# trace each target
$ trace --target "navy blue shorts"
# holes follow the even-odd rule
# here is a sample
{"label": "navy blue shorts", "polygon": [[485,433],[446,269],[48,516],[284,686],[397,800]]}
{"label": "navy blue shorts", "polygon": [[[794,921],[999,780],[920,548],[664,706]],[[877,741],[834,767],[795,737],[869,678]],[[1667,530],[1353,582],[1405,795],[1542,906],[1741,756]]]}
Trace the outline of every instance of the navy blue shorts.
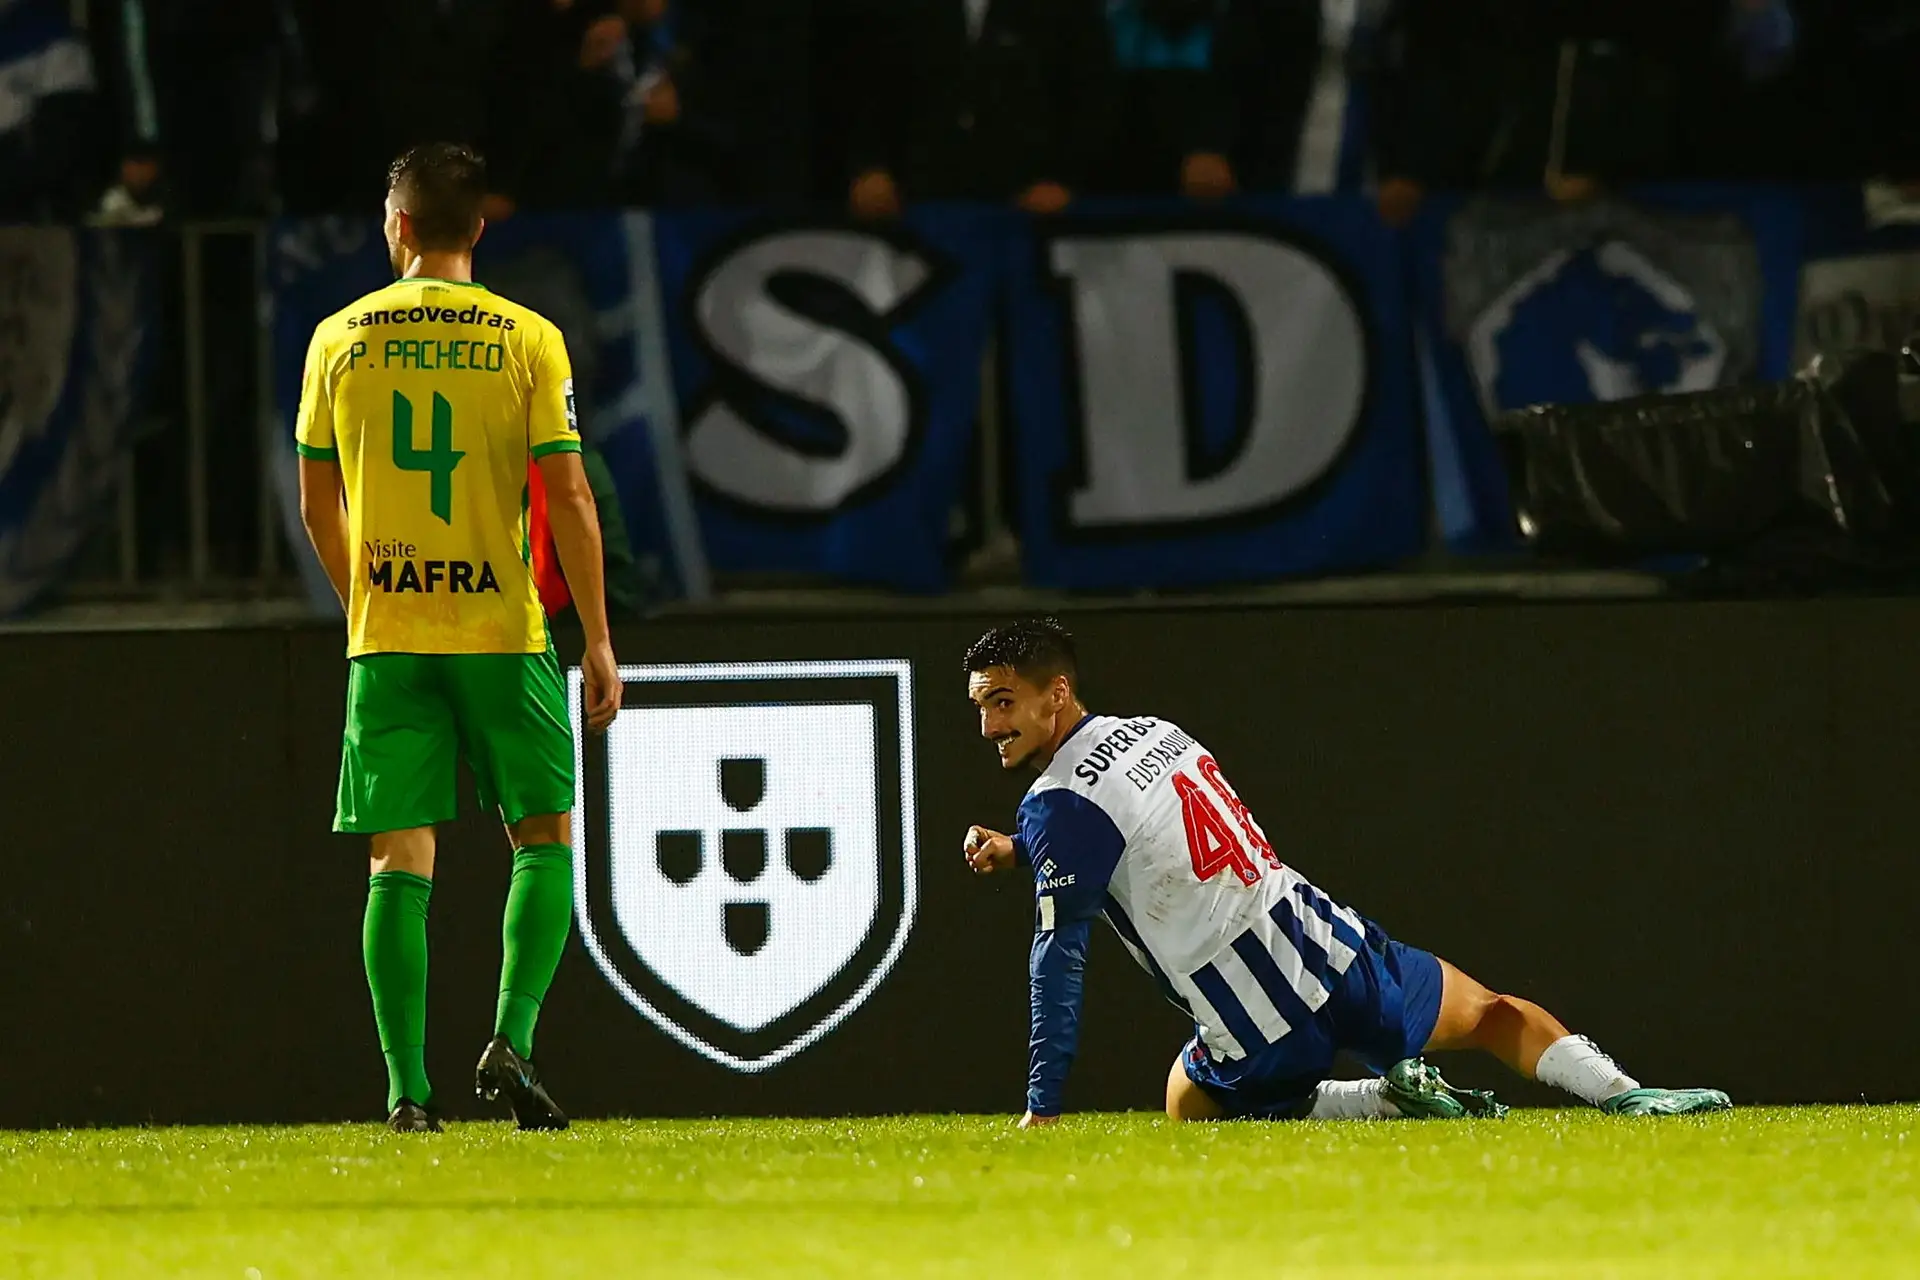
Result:
{"label": "navy blue shorts", "polygon": [[1248,1058],[1231,1062],[1216,1061],[1196,1036],[1182,1052],[1186,1074],[1231,1117],[1298,1118],[1310,1108],[1318,1084],[1329,1077],[1336,1056],[1341,1050],[1356,1055],[1373,1071],[1384,1074],[1396,1061],[1421,1055],[1438,1021],[1444,977],[1439,960],[1428,952],[1396,942],[1367,920],[1365,944],[1314,1018]]}

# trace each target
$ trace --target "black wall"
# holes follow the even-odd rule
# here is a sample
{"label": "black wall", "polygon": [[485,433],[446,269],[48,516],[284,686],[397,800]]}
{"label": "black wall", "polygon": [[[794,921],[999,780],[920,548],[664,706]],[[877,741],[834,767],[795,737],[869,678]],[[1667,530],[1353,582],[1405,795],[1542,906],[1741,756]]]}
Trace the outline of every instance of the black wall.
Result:
{"label": "black wall", "polygon": [[[1075,618],[1093,708],[1171,717],[1211,747],[1289,863],[1402,938],[1444,955],[1492,985],[1539,999],[1649,1082],[1719,1085],[1750,1101],[1920,1098],[1920,1034],[1909,976],[1920,823],[1920,683],[1906,645],[1920,627],[1920,601],[1732,605],[1610,604],[1343,610],[1093,609]],[[374,1117],[385,1086],[358,954],[365,867],[361,842],[329,834],[345,675],[338,633],[318,630],[0,636],[0,780],[7,830],[0,941],[9,1034],[0,1056],[0,1126],[156,1121],[286,1121]],[[753,1077],[719,1068],[668,1039],[615,995],[575,938],[542,1020],[538,1053],[558,1097],[579,1115],[1019,1110],[1023,1099],[1030,888],[1023,876],[978,880],[964,871],[957,844],[969,821],[1006,826],[1025,780],[1000,775],[969,714],[957,655],[992,617],[932,614],[678,618],[635,627],[617,637],[623,662],[906,656],[915,663],[920,854],[919,922],[894,972],[834,1034],[789,1062]],[[444,835],[433,905],[429,1068],[451,1113],[478,1114],[465,1085],[491,1024],[508,856],[504,838],[472,811]],[[1068,1098],[1078,1108],[1154,1107],[1185,1027],[1104,935],[1090,965],[1086,1032]],[[1460,1060],[1449,1071],[1527,1102],[1547,1099],[1490,1066]]]}

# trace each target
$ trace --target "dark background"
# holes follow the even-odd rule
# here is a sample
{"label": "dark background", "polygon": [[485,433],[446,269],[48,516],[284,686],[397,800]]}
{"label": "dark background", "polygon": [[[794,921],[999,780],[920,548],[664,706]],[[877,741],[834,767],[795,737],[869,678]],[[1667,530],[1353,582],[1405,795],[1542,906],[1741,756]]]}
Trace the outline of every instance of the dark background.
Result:
{"label": "dark background", "polygon": [[[1173,718],[1212,748],[1289,863],[1405,940],[1436,950],[1492,985],[1540,1000],[1650,1083],[1724,1086],[1741,1102],[1920,1098],[1911,1065],[1920,1049],[1909,968],[1920,810],[1920,680],[1910,656],[1920,600],[1800,603],[1471,605],[1357,609],[1095,608],[1067,618],[1082,636],[1085,696],[1095,710]],[[289,630],[0,636],[0,777],[10,829],[0,924],[10,1034],[0,1058],[0,1126],[374,1118],[385,1087],[358,950],[366,871],[361,841],[329,834],[346,670],[338,631]],[[1006,826],[1026,778],[1001,776],[966,705],[958,655],[994,616],[961,613],[720,615],[654,620],[615,637],[623,662],[907,656],[915,663],[921,863],[919,924],[891,977],[828,1039],[759,1077],[736,1076],[679,1047],[620,1001],[574,938],[541,1022],[539,1057],[561,1103],[582,1116],[1019,1110],[1023,1099],[1030,886],[1024,874],[982,881],[965,872],[957,845],[969,821]],[[466,1083],[491,1026],[508,855],[505,839],[473,812],[444,834],[431,920],[430,1069],[451,1115],[479,1114]],[[1074,1108],[1158,1108],[1166,1068],[1187,1030],[1103,929],[1090,964],[1083,1050],[1067,1095]],[[1524,1102],[1552,1097],[1465,1058],[1442,1066]]]}

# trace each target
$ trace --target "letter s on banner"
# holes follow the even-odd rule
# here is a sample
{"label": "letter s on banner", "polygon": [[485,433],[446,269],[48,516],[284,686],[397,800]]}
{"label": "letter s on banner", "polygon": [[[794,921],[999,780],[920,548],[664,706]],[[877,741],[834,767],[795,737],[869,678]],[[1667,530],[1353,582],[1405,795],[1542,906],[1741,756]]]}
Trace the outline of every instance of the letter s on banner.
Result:
{"label": "letter s on banner", "polygon": [[[1230,519],[1278,506],[1313,484],[1335,464],[1360,426],[1369,370],[1366,332],[1358,306],[1341,280],[1322,259],[1284,240],[1242,232],[1193,231],[1058,239],[1051,245],[1051,269],[1069,283],[1082,393],[1084,482],[1071,497],[1068,514],[1075,527],[1092,529]],[[1181,284],[1196,277],[1225,293],[1239,313],[1250,358],[1242,426],[1233,455],[1205,477],[1195,475],[1194,362],[1204,357],[1182,340]]]}
{"label": "letter s on banner", "polygon": [[[829,513],[888,476],[907,459],[915,428],[915,398],[900,360],[877,336],[886,317],[914,298],[933,278],[932,266],[916,253],[859,231],[805,230],[756,238],[728,255],[699,283],[693,310],[698,331],[716,361],[760,390],[825,410],[844,435],[838,449],[806,448],[784,438],[738,394],[725,391],[693,419],[688,438],[689,467],[702,482],[722,495],[764,510],[795,513]],[[872,332],[863,336],[802,313],[774,295],[780,276],[819,277],[852,295],[873,317]]]}

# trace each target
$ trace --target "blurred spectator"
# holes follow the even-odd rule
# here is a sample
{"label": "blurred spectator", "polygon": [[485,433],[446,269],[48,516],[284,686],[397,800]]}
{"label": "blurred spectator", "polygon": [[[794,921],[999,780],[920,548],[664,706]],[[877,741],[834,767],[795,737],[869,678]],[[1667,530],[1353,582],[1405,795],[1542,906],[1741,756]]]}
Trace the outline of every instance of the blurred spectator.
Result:
{"label": "blurred spectator", "polygon": [[853,123],[849,152],[856,162],[848,199],[854,212],[863,217],[892,217],[905,199],[1014,201],[1035,213],[1057,212],[1088,181],[1109,126],[1110,58],[1099,0],[895,0],[876,15],[863,48],[877,86],[887,74],[898,77]]}
{"label": "blurred spectator", "polygon": [[1854,97],[1851,120],[1861,144],[1855,167],[1860,175],[1886,179],[1903,189],[1909,200],[1920,200],[1920,130],[1915,130],[1913,78],[1920,65],[1920,0],[1849,0],[1839,8],[1846,14],[1842,51],[1838,59]]}
{"label": "blurred spectator", "polygon": [[[703,165],[730,201],[787,206],[812,196],[839,200],[846,179],[837,159],[830,182],[817,175],[818,161],[842,137],[844,129],[821,129],[818,111],[822,88],[851,90],[858,67],[820,67],[821,55],[838,56],[841,51],[823,45],[819,34],[840,9],[871,3],[890,6],[896,0],[675,0],[670,17],[676,67],[675,90],[683,110],[699,127],[682,137],[694,154],[690,167]],[[822,72],[842,74],[850,83],[836,86]]]}
{"label": "blurred spectator", "polygon": [[1687,124],[1681,89],[1707,47],[1725,0],[1665,0],[1659,7],[1606,0],[1563,0],[1548,7],[1529,0],[1397,0],[1382,25],[1386,64],[1381,70],[1374,133],[1382,214],[1399,223],[1412,217],[1425,190],[1435,186],[1542,190],[1556,200],[1588,199],[1606,186],[1683,177]]}
{"label": "blurred spectator", "polygon": [[562,27],[561,52],[531,114],[539,136],[530,148],[522,182],[530,198],[555,209],[707,202],[731,198],[731,140],[721,122],[703,108],[703,82],[693,52],[676,39],[674,6],[667,0],[620,0],[612,4],[574,5],[575,21]]}
{"label": "blurred spectator", "polygon": [[[1552,59],[1551,41],[1525,27],[1510,33],[1509,41],[1489,42],[1486,34],[1520,18],[1513,0],[1457,0],[1438,6],[1426,0],[1392,0],[1380,20],[1372,69],[1374,91],[1369,135],[1380,213],[1390,225],[1405,225],[1415,216],[1427,190],[1439,187],[1469,188],[1493,181],[1539,184],[1544,167],[1544,134],[1539,152],[1526,159],[1513,149],[1512,115],[1530,110],[1550,121],[1552,101],[1513,102],[1508,82],[1524,65]],[[1520,177],[1528,163],[1536,165],[1531,174]]]}
{"label": "blurred spectator", "polygon": [[1799,23],[1790,0],[1728,0],[1722,44],[1735,60],[1741,76],[1748,84],[1776,80],[1792,64],[1799,39]]}
{"label": "blurred spectator", "polygon": [[1538,116],[1522,110],[1508,116],[1518,124],[1513,165],[1495,168],[1504,178],[1517,179],[1544,170],[1549,195],[1581,199],[1599,187],[1683,177],[1685,122],[1681,90],[1685,79],[1698,71],[1699,51],[1709,46],[1727,0],[1669,0],[1658,6],[1622,6],[1615,0],[1586,0],[1564,5],[1535,26],[1539,51],[1519,73],[1519,82],[1532,97]]}
{"label": "blurred spectator", "polygon": [[242,5],[206,0],[92,0],[90,22],[96,48],[101,52],[117,124],[118,166],[101,213],[117,220],[146,220],[163,207],[187,217],[261,215],[274,209],[273,164],[283,74],[290,69],[301,84],[298,24],[289,0],[258,0]]}
{"label": "blurred spectator", "polygon": [[1225,70],[1224,59],[1248,53],[1245,38],[1232,35],[1227,0],[1106,0],[1106,16],[1118,77],[1118,114],[1110,135],[1104,186],[1123,194],[1182,194],[1195,199],[1216,199],[1232,194],[1239,185],[1233,162],[1237,117],[1233,96],[1234,78]]}
{"label": "blurred spectator", "polygon": [[478,146],[486,157],[497,194],[489,202],[488,216],[498,219],[511,211],[527,140],[523,133],[526,82],[521,53],[509,41],[512,0],[372,0],[369,28],[363,29],[369,76],[360,89],[370,100],[372,149],[369,158],[381,179],[390,160],[410,147],[428,141],[462,142]]}
{"label": "blurred spectator", "polygon": [[1294,156],[1292,190],[1304,194],[1357,191],[1369,182],[1373,162],[1371,120],[1379,47],[1394,0],[1322,0],[1318,35],[1311,47],[1318,51]]}
{"label": "blurred spectator", "polygon": [[620,164],[626,79],[622,74],[632,36],[625,17],[610,4],[583,4],[576,2],[533,11],[532,21],[515,36],[531,87],[524,126],[530,142],[518,185],[528,206],[561,209],[609,207],[617,203],[617,172]]}
{"label": "blurred spectator", "polygon": [[[1527,28],[1507,26],[1521,16],[1512,0],[1231,0],[1221,71],[1230,81],[1240,116],[1235,154],[1249,188],[1315,194],[1376,188],[1382,214],[1396,226],[1411,220],[1429,186],[1472,186],[1486,177],[1504,145],[1503,98],[1516,64],[1539,56],[1538,41],[1527,47]],[[1534,103],[1544,116],[1551,105]]]}
{"label": "blurred spectator", "polygon": [[[491,220],[508,215],[514,206],[531,137],[529,115],[538,61],[528,34],[551,15],[571,9],[574,0],[288,0],[297,5],[304,47],[310,52],[317,101],[313,111],[288,135],[282,164],[292,207],[302,211],[366,211],[384,195],[386,166],[403,150],[423,141],[454,141],[479,147],[497,189],[484,211]],[[223,11],[267,6],[268,0],[236,4],[200,0]]]}
{"label": "blurred spectator", "polygon": [[625,202],[632,204],[685,204],[746,199],[752,192],[741,180],[740,141],[733,112],[695,44],[683,36],[675,6],[667,0],[627,0],[628,7],[641,9],[640,38],[629,42],[629,56],[623,64],[624,101],[622,187]]}
{"label": "blurred spectator", "polygon": [[1239,116],[1235,156],[1248,188],[1314,194],[1357,191],[1371,184],[1380,166],[1381,116],[1398,85],[1393,62],[1405,43],[1398,25],[1409,7],[1422,0],[1231,0],[1221,71],[1230,81]]}
{"label": "blurred spectator", "polygon": [[0,0],[0,218],[10,222],[77,218],[99,187],[98,168],[87,163],[96,95],[93,63],[85,44],[74,34],[63,4],[52,0]]}
{"label": "blurred spectator", "polygon": [[1717,25],[1702,32],[1707,40],[1683,85],[1683,101],[1691,135],[1686,164],[1689,177],[1713,180],[1838,180],[1856,172],[1866,162],[1863,127],[1852,118],[1853,91],[1847,85],[1867,68],[1850,64],[1844,46],[1846,24],[1836,6],[1795,0],[1723,0]]}

